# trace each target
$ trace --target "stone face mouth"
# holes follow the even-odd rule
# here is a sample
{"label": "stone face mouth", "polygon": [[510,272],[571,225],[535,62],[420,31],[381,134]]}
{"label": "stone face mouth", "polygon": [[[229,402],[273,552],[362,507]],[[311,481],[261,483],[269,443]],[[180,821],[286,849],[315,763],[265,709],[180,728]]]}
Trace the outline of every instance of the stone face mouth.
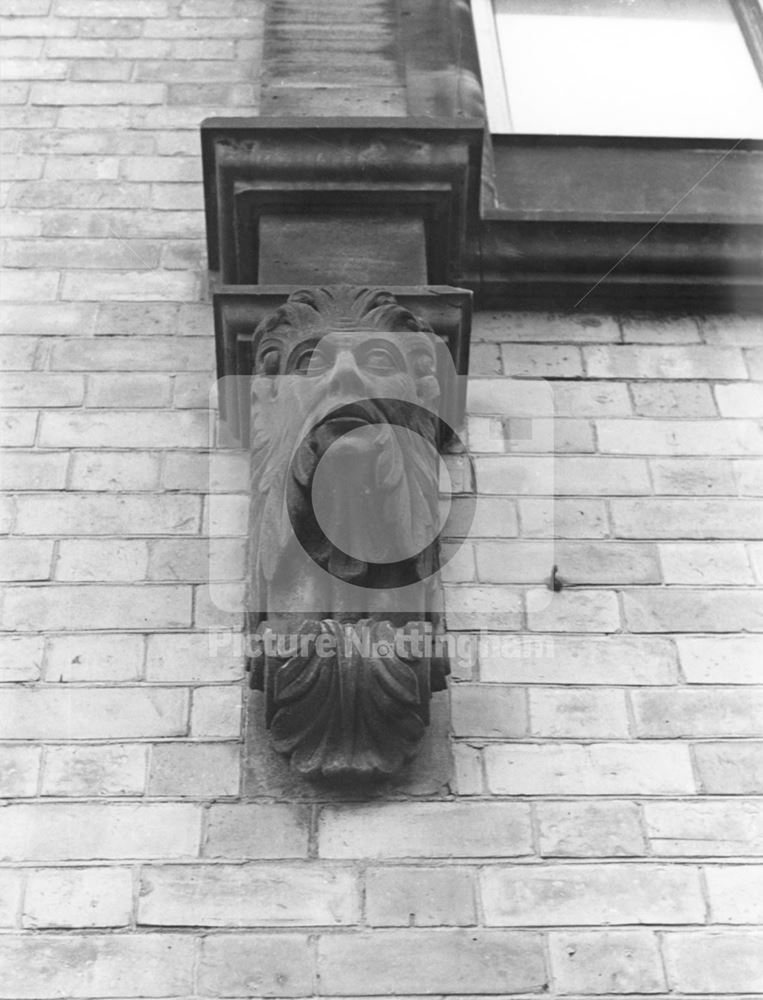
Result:
{"label": "stone face mouth", "polygon": [[386,419],[377,406],[367,399],[356,402],[350,403],[332,410],[317,423],[315,430],[328,424],[344,433],[362,425],[388,423]]}

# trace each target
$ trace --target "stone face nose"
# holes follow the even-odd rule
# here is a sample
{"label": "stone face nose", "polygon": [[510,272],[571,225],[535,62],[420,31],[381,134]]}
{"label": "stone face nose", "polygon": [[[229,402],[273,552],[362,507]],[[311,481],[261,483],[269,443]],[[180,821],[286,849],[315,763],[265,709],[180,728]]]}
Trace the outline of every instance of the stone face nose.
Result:
{"label": "stone face nose", "polygon": [[345,348],[338,351],[329,379],[329,385],[331,393],[363,393],[365,386],[364,379],[351,350]]}

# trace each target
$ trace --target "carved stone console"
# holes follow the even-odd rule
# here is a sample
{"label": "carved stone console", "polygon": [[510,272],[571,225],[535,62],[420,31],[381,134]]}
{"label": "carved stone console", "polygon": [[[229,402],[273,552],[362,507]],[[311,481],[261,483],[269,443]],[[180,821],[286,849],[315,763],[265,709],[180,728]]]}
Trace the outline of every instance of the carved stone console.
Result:
{"label": "carved stone console", "polygon": [[448,666],[444,650],[439,536],[438,448],[455,435],[463,414],[463,377],[467,369],[472,293],[426,283],[452,280],[459,270],[478,193],[481,128],[433,123],[280,123],[217,119],[203,125],[209,259],[222,275],[214,294],[221,413],[231,433],[252,451],[247,623],[251,686],[263,692],[273,747],[289,757],[294,770],[309,778],[378,778],[394,774],[414,753],[428,723],[431,692],[444,689]]}

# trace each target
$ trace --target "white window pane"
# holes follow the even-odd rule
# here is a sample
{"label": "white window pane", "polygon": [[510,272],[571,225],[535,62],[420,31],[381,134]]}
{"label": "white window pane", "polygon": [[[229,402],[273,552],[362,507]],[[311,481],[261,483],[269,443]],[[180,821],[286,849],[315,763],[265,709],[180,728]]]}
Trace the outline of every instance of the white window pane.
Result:
{"label": "white window pane", "polygon": [[497,32],[513,130],[528,133],[739,138],[763,138],[763,87],[728,0],[495,0]]}

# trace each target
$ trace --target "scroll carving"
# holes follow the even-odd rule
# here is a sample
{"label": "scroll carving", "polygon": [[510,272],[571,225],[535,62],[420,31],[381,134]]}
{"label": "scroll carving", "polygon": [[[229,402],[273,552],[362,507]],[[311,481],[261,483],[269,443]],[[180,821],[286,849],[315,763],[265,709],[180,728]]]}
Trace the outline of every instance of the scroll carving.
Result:
{"label": "scroll carving", "polygon": [[376,778],[391,775],[412,757],[428,723],[430,692],[444,688],[448,665],[441,653],[442,601],[439,579],[438,440],[439,423],[436,339],[430,327],[383,290],[336,287],[298,291],[259,324],[254,334],[251,403],[251,492],[249,578],[250,683],[265,693],[267,723],[275,749],[289,756],[293,769],[309,778]]}

